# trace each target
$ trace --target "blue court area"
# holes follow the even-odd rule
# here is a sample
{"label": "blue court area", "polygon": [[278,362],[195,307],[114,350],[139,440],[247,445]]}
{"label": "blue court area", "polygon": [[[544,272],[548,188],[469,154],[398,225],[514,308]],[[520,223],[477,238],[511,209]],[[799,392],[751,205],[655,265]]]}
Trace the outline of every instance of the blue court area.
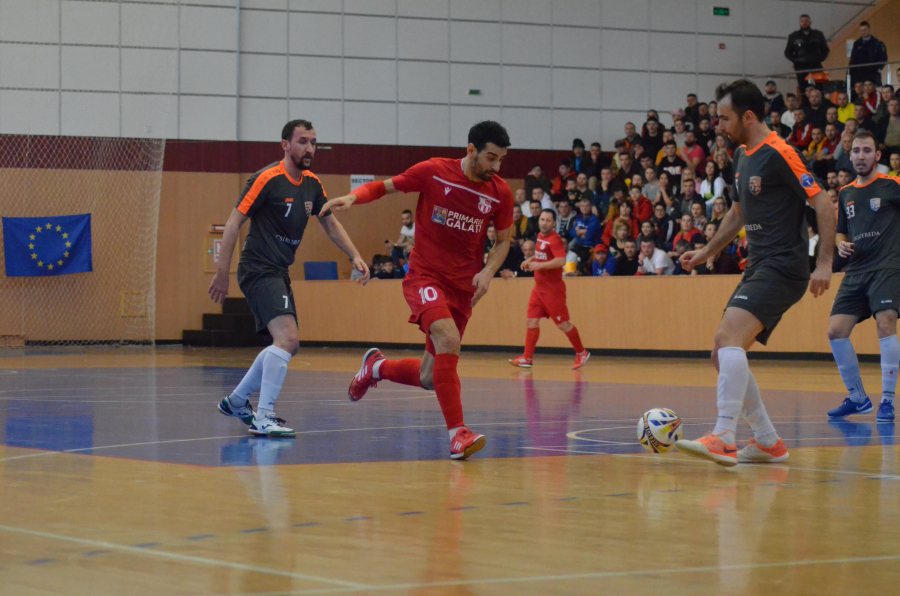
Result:
{"label": "blue court area", "polygon": [[[291,369],[275,411],[299,432],[295,439],[252,438],[239,420],[222,416],[215,407],[242,377],[244,369],[221,367],[174,367],[170,368],[125,368],[0,370],[0,443],[9,446],[200,466],[233,466],[434,460],[448,458],[447,434],[434,393],[383,382],[360,402],[351,403],[345,395],[351,374]],[[636,419],[653,406],[673,408],[685,421],[685,437],[698,436],[712,427],[715,413],[715,389],[711,387],[684,387],[586,382],[575,371],[564,381],[534,381],[530,373],[502,370],[509,378],[462,378],[467,425],[488,437],[487,447],[477,458],[513,458],[535,456],[626,453],[644,453],[636,441]],[[769,413],[788,447],[891,445],[896,441],[894,424],[875,424],[873,414],[850,421],[829,421],[824,412],[840,402],[842,394],[763,390]],[[749,439],[747,425],[741,425],[739,439]]]}

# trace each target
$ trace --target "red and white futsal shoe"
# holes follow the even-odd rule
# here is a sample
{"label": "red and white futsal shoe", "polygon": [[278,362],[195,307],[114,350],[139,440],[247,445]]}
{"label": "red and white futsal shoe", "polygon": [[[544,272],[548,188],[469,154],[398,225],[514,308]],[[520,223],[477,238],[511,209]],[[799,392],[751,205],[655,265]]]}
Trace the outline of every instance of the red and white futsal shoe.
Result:
{"label": "red and white futsal shoe", "polygon": [[511,365],[516,366],[522,368],[532,368],[533,364],[531,358],[527,358],[523,355],[514,359],[509,359],[508,361]]}
{"label": "red and white futsal shoe", "polygon": [[486,444],[486,439],[484,435],[472,433],[467,427],[461,427],[457,432],[451,442],[451,451],[450,458],[456,460],[463,460],[473,455],[484,448]]}
{"label": "red and white futsal shoe", "polygon": [[365,395],[369,388],[373,388],[377,386],[377,381],[373,375],[373,366],[379,361],[386,359],[378,348],[372,348],[364,354],[361,370],[354,376],[349,387],[348,396],[351,401],[358,401]]}
{"label": "red and white futsal shoe", "polygon": [[583,352],[576,354],[574,364],[572,368],[573,370],[577,370],[584,366],[584,365],[589,359],[591,354],[588,350],[584,350]]}

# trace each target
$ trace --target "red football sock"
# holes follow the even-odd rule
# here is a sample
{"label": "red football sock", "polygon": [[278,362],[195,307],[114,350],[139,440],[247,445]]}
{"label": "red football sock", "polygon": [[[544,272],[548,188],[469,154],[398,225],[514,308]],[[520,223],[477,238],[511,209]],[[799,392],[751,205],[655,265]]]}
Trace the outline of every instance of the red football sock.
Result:
{"label": "red football sock", "polygon": [[573,347],[577,353],[581,353],[584,351],[584,347],[581,341],[577,328],[573,326],[571,330],[568,332],[566,334]]}
{"label": "red football sock", "polygon": [[459,427],[464,426],[463,411],[461,401],[461,386],[457,371],[459,356],[452,354],[436,354],[433,371],[433,385],[447,425],[448,430]]}
{"label": "red football sock", "polygon": [[540,328],[527,328],[524,353],[524,357],[528,359],[532,359],[540,333]]}
{"label": "red football sock", "polygon": [[421,359],[408,358],[400,360],[384,360],[381,364],[378,372],[381,379],[388,380],[396,383],[418,387],[422,387],[420,376]]}

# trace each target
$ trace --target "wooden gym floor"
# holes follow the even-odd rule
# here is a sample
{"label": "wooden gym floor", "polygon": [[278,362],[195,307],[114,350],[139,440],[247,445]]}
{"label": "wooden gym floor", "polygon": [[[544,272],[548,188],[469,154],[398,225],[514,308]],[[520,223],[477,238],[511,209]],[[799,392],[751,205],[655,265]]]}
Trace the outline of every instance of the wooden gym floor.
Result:
{"label": "wooden gym floor", "polygon": [[[384,382],[357,404],[346,400],[346,387],[359,365],[360,350],[303,350],[293,361],[276,411],[299,431],[294,440],[251,439],[239,421],[221,416],[214,408],[254,359],[256,350],[175,349],[56,349],[0,350],[0,595],[400,594],[435,595],[607,594],[726,595],[792,594],[885,594],[900,585],[900,475],[894,425],[875,424],[873,414],[830,423],[824,413],[839,403],[843,387],[832,363],[752,362],[770,414],[792,452],[786,465],[724,469],[675,454],[648,456],[636,442],[636,418],[650,407],[671,407],[685,419],[687,437],[708,431],[715,418],[715,373],[706,361],[593,358],[581,374],[570,371],[571,357],[539,356],[531,374],[508,367],[502,354],[463,354],[461,372],[468,425],[489,437],[486,449],[468,462],[449,461],[447,434],[433,393]],[[877,396],[881,377],[878,365],[863,365],[868,392]]]}

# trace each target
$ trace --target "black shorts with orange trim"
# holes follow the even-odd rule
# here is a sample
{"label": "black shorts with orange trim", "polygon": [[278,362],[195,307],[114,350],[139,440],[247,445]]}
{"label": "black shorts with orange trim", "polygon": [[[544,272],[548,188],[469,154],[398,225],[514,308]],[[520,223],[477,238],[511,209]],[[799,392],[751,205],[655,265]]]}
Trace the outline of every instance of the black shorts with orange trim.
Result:
{"label": "black shorts with orange trim", "polygon": [[844,278],[836,295],[831,312],[831,316],[840,315],[856,316],[860,322],[884,310],[892,310],[900,312],[900,270],[894,269],[879,269],[857,274],[845,274]]}
{"label": "black shorts with orange trim", "polygon": [[767,341],[785,313],[802,298],[808,288],[809,280],[800,280],[784,276],[777,267],[765,265],[744,273],[744,277],[735,290],[726,307],[740,308],[753,314],[762,324],[764,329],[755,339],[765,346]]}

